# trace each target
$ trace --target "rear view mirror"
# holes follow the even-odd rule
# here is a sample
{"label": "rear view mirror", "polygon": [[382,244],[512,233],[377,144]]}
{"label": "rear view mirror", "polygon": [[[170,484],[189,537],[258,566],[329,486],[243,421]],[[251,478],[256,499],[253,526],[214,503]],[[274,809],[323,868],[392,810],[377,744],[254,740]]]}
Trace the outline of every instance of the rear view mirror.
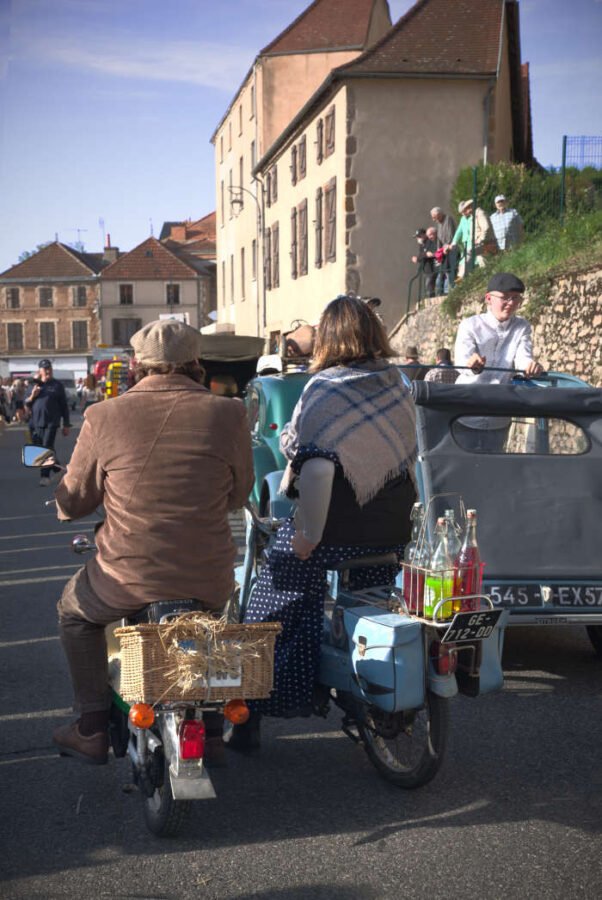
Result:
{"label": "rear view mirror", "polygon": [[22,462],[27,467],[33,467],[42,468],[54,466],[56,462],[55,450],[33,445],[27,445],[22,448]]}

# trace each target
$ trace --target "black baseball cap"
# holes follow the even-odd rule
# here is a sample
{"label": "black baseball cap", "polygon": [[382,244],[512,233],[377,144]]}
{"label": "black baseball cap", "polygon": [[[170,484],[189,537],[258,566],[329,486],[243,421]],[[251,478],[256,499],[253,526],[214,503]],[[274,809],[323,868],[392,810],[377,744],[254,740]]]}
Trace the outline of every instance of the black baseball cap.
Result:
{"label": "black baseball cap", "polygon": [[512,273],[496,273],[491,277],[487,286],[487,292],[518,292],[523,293],[525,290],[525,286],[522,280]]}
{"label": "black baseball cap", "polygon": [[48,358],[44,358],[40,360],[38,364],[38,368],[43,369],[52,368],[52,362]]}
{"label": "black baseball cap", "polygon": [[427,233],[425,228],[417,228],[415,232],[414,237],[418,237],[423,235]]}

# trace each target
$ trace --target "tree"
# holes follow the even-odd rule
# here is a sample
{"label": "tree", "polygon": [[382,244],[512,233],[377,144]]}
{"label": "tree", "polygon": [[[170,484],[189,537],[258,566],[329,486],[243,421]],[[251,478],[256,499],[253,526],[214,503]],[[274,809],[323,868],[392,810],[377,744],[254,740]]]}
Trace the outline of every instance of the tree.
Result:
{"label": "tree", "polygon": [[19,255],[18,260],[19,263],[24,261],[31,257],[52,243],[53,242],[49,241],[37,245],[34,251],[24,251]]}

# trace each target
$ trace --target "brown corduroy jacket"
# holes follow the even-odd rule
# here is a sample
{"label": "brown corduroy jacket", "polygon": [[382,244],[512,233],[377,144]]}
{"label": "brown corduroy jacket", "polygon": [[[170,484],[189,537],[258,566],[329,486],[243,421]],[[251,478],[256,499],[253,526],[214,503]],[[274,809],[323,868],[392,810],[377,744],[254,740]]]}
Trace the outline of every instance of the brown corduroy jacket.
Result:
{"label": "brown corduroy jacket", "polygon": [[59,519],[77,519],[92,513],[102,503],[107,517],[96,537],[98,553],[86,563],[91,588],[106,604],[134,609],[154,600],[196,598],[210,609],[221,609],[233,588],[233,568],[236,552],[229,525],[228,512],[244,505],[252,486],[253,470],[250,435],[244,406],[240,401],[216,396],[187,377],[179,375],[149,375],[121,397],[89,407],[67,472],[56,491]]}

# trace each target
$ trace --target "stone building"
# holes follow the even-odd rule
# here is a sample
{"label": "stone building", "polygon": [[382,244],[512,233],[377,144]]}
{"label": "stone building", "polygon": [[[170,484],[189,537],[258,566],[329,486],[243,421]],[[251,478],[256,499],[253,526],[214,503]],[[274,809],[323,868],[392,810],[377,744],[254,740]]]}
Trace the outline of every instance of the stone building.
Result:
{"label": "stone building", "polygon": [[165,222],[162,228],[159,239],[165,246],[177,255],[182,256],[190,262],[202,278],[201,282],[203,319],[207,329],[213,329],[213,322],[216,318],[217,298],[216,275],[216,214],[213,212],[195,221],[188,220],[181,222]]}
{"label": "stone building", "polygon": [[107,261],[102,254],[83,253],[59,242],[49,244],[25,260],[8,269],[0,275],[0,358],[7,364],[9,372],[23,372],[36,370],[40,357],[49,357],[53,362],[55,369],[73,371],[78,378],[88,371],[93,349],[99,340],[99,276]]}
{"label": "stone building", "polygon": [[[412,236],[417,226],[428,224],[431,206],[446,206],[454,180],[462,166],[504,160],[531,162],[526,70],[521,67],[518,4],[513,0],[420,0],[391,28],[386,3],[357,3],[362,25],[353,41],[346,31],[354,19],[338,0],[317,0],[275,41],[261,52],[213,137],[216,148],[218,322],[237,331],[252,331],[274,339],[297,318],[316,321],[326,301],[344,290],[381,297],[384,320],[389,327],[399,319],[414,267],[410,260],[416,244]],[[281,81],[267,77],[276,62],[282,73]],[[301,87],[291,90],[291,79]]]}
{"label": "stone building", "polygon": [[163,316],[175,314],[193,327],[199,328],[207,322],[212,282],[212,275],[205,260],[190,255],[180,246],[178,252],[153,237],[149,238],[104,269],[100,277],[101,289],[100,313],[101,325],[101,343],[113,347],[129,347],[129,338],[142,326]]}

